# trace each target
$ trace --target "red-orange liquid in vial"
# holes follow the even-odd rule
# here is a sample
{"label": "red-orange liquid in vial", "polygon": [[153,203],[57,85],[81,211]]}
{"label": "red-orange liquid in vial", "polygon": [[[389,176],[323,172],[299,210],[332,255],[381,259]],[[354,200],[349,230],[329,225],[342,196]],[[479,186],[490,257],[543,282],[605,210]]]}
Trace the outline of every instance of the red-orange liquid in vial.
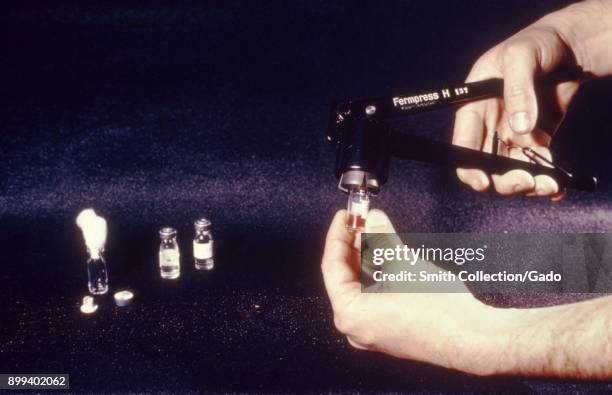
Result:
{"label": "red-orange liquid in vial", "polygon": [[349,213],[347,219],[347,223],[346,225],[348,230],[351,231],[356,232],[360,232],[364,231],[365,227],[365,220],[362,216],[357,214]]}

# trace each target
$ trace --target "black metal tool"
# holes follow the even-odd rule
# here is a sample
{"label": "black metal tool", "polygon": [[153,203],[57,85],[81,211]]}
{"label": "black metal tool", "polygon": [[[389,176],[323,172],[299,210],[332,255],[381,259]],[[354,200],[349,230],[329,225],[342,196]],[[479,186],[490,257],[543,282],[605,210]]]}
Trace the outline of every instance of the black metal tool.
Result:
{"label": "black metal tool", "polygon": [[[464,83],[440,89],[427,90],[414,94],[385,96],[366,99],[332,103],[326,138],[337,145],[337,153],[335,173],[339,181],[339,188],[346,192],[356,189],[364,190],[372,194],[377,194],[381,186],[387,181],[390,156],[438,164],[453,168],[478,168],[490,174],[501,174],[514,169],[522,169],[534,175],[547,175],[555,179],[561,188],[569,188],[592,192],[596,188],[597,181],[595,177],[573,174],[547,160],[529,148],[521,148],[531,162],[517,160],[497,155],[496,150],[491,154],[454,145],[402,134],[391,128],[387,121],[414,114],[438,109],[454,105],[503,95],[503,79],[490,79],[471,83]],[[576,79],[576,73],[564,76],[562,80]],[[537,83],[549,83],[543,79]]]}

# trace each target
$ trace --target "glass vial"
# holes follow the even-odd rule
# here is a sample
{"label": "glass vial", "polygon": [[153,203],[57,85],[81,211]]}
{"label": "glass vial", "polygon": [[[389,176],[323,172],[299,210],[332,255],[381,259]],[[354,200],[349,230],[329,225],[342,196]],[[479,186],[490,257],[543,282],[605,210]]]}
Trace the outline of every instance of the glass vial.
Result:
{"label": "glass vial", "polygon": [[210,229],[211,225],[211,221],[205,218],[201,218],[194,222],[195,237],[193,241],[193,253],[195,265],[195,268],[199,270],[210,270],[214,268],[213,249],[213,241]]}
{"label": "glass vial", "polygon": [[177,279],[180,275],[180,254],[178,245],[176,239],[177,233],[176,229],[169,227],[165,227],[160,229],[159,233],[161,241],[159,252],[159,256],[160,276],[164,279]]}
{"label": "glass vial", "polygon": [[88,287],[90,294],[99,295],[107,293],[109,288],[108,281],[108,274],[106,262],[102,254],[102,250],[87,250],[90,256],[87,262],[88,282]]}
{"label": "glass vial", "polygon": [[346,226],[349,231],[354,232],[361,232],[365,231],[365,223],[367,214],[369,210],[369,205],[370,201],[368,192],[362,189],[351,189],[349,193],[348,204],[347,209],[348,213]]}

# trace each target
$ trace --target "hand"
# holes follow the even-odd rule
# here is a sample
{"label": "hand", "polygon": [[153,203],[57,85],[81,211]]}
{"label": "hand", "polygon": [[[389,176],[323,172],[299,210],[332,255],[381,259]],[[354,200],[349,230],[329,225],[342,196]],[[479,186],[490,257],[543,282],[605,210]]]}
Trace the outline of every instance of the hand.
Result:
{"label": "hand", "polygon": [[[463,105],[456,113],[453,144],[491,153],[493,136],[496,130],[501,141],[498,154],[525,161],[530,159],[517,147],[530,147],[548,159],[552,160],[549,148],[550,141],[560,124],[579,86],[579,80],[563,82],[535,89],[534,82],[535,77],[553,73],[561,69],[577,67],[574,52],[557,26],[567,25],[566,14],[561,12],[549,16],[535,23],[486,52],[474,65],[466,80],[468,82],[492,78],[504,78],[504,99],[494,98]],[[554,200],[560,200],[564,193],[550,176],[542,175],[532,175],[525,171],[516,169],[501,175],[493,174],[491,178],[497,192],[503,195],[523,193],[529,196],[550,196]],[[490,179],[483,171],[475,169],[456,169],[459,179],[477,191],[486,191],[490,185]]]}
{"label": "hand", "polygon": [[[501,369],[504,350],[509,343],[509,330],[514,324],[507,311],[488,306],[480,302],[470,293],[362,293],[359,280],[360,262],[360,239],[347,231],[345,227],[347,213],[343,210],[337,213],[328,232],[322,266],[325,284],[334,312],[334,321],[337,329],[347,336],[348,342],[357,349],[374,350],[398,357],[421,361],[480,375],[497,373]],[[396,233],[387,216],[381,211],[371,210],[366,221],[366,233]]]}
{"label": "hand", "polygon": [[[421,361],[478,375],[507,374],[547,377],[612,379],[612,362],[610,324],[612,320],[612,297],[608,296],[592,300],[559,306],[523,309],[502,309],[485,305],[468,293],[362,293],[358,275],[360,268],[360,241],[345,229],[346,211],[342,210],[336,214],[328,232],[322,264],[324,282],[333,308],[335,325],[355,348],[383,352],[397,357]],[[366,220],[366,232],[371,233],[396,233],[386,214],[377,210],[371,210]]]}

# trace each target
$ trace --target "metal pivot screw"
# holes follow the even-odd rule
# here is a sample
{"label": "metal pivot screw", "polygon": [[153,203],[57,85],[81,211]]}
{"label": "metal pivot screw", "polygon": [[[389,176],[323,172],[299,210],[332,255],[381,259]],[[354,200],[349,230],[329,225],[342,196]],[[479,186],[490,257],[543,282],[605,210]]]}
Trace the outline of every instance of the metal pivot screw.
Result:
{"label": "metal pivot screw", "polygon": [[373,115],[376,111],[376,107],[372,105],[368,105],[365,109],[365,113],[368,115]]}

